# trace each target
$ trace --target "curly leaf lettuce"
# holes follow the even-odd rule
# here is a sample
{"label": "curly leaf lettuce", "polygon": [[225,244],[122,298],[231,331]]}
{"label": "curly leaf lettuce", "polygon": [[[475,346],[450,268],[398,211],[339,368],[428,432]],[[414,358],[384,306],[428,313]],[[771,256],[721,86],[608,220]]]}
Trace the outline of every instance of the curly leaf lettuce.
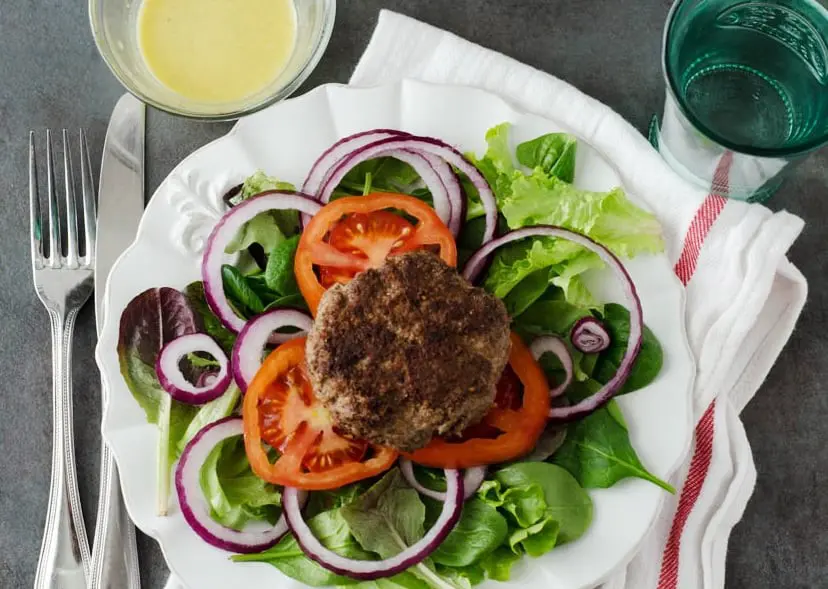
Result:
{"label": "curly leaf lettuce", "polygon": [[[508,146],[509,123],[504,123],[489,130],[486,137],[488,146],[486,154],[481,159],[471,158],[494,189],[501,215],[510,229],[536,225],[558,225],[587,235],[622,257],[630,258],[640,254],[662,252],[664,247],[660,225],[654,216],[634,205],[620,188],[607,192],[595,192],[579,189],[570,183],[574,175],[576,142],[571,136],[564,134],[548,134],[517,146],[518,162],[533,169],[528,173],[516,168]],[[502,248],[495,256],[485,281],[485,288],[502,299],[522,281],[539,270],[548,269],[549,284],[563,290],[567,301],[584,306],[597,306],[582,280],[582,275],[589,270],[602,267],[602,263],[596,255],[582,247],[560,239],[547,238],[527,240]],[[537,291],[539,285],[533,284],[532,290]]]}

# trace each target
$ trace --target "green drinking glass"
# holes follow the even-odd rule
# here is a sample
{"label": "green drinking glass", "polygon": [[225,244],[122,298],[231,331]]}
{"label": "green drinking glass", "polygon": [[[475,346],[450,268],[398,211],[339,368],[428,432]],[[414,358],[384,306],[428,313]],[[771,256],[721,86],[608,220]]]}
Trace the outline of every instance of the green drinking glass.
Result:
{"label": "green drinking glass", "polygon": [[666,161],[686,179],[721,196],[753,201],[764,201],[776,190],[795,164],[828,141],[828,0],[677,0],[670,11],[664,33],[663,66],[668,88],[661,126],[654,118],[649,137]]}

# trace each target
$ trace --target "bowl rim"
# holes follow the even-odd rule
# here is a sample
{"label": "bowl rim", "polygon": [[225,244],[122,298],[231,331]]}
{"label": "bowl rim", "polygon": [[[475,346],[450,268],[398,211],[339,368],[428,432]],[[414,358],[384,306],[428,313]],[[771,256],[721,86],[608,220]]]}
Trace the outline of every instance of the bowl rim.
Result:
{"label": "bowl rim", "polygon": [[332,35],[336,14],[336,0],[321,0],[323,15],[322,27],[308,58],[295,77],[272,94],[252,105],[241,109],[226,112],[210,113],[203,113],[181,110],[154,99],[135,88],[130,78],[123,73],[109,58],[103,46],[103,34],[100,20],[96,16],[102,0],[88,0],[89,23],[98,53],[110,71],[125,89],[139,100],[159,110],[173,115],[195,120],[218,122],[235,120],[262,110],[289,97],[304,83],[317,66],[326,50]]}

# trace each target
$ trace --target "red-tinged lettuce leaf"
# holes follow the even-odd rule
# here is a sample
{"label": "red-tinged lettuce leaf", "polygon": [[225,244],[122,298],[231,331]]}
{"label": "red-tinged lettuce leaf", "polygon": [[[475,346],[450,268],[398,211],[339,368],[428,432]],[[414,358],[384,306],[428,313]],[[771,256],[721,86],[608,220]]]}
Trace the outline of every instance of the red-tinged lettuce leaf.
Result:
{"label": "red-tinged lettuce leaf", "polygon": [[180,336],[201,331],[200,321],[185,295],[173,288],[163,287],[149,289],[136,296],[128,305],[121,316],[118,346],[119,361],[122,375],[133,396],[145,412],[149,422],[158,424],[162,412],[166,411],[165,405],[170,405],[169,429],[171,438],[175,439],[184,432],[198,408],[170,401],[167,393],[162,389],[155,372],[155,361],[163,345]]}
{"label": "red-tinged lettuce leaf", "polygon": [[121,316],[118,345],[119,355],[128,350],[134,350],[145,364],[154,365],[158,353],[164,344],[180,336],[200,331],[199,321],[186,296],[178,290],[167,287],[149,289],[136,296],[127,306]]}

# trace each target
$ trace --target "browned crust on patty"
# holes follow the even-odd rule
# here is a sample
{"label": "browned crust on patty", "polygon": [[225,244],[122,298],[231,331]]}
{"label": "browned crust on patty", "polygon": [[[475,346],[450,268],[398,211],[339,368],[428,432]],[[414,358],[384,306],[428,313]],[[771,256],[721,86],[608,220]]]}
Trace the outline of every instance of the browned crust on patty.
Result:
{"label": "browned crust on patty", "polygon": [[480,420],[493,404],[496,384],[509,356],[509,318],[502,301],[474,287],[432,253],[416,252],[389,258],[380,269],[364,271],[347,285],[336,285],[324,294],[306,345],[308,370],[317,396],[331,412],[339,430],[351,436],[409,452],[426,445],[433,436],[457,433]]}

